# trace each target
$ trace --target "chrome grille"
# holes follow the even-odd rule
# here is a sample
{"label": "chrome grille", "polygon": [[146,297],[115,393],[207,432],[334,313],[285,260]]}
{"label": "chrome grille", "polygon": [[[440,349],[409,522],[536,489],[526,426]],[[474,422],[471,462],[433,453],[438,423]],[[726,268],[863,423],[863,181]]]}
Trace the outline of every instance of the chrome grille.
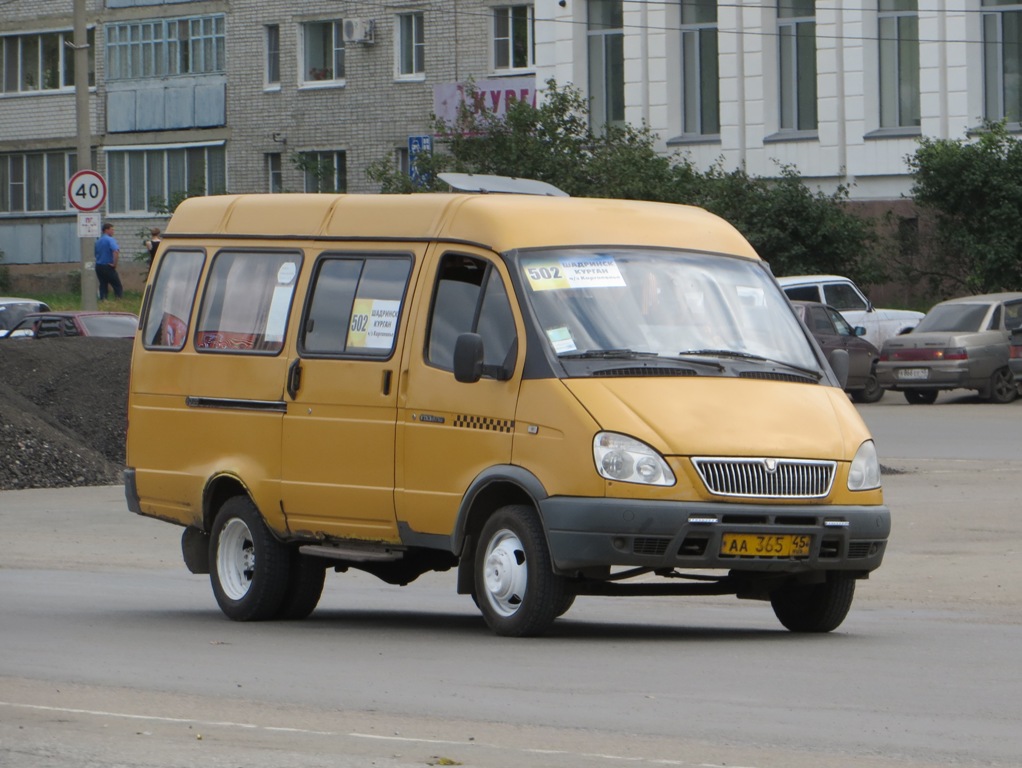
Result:
{"label": "chrome grille", "polygon": [[710,494],[723,496],[753,498],[775,498],[806,499],[827,497],[835,475],[836,462],[762,458],[694,458],[693,463]]}

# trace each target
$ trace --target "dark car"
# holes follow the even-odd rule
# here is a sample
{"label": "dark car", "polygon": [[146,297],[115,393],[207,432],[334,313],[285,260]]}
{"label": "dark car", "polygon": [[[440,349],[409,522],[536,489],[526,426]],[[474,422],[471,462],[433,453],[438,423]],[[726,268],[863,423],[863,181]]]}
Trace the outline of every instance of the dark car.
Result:
{"label": "dark car", "polygon": [[1010,361],[1012,332],[1022,327],[1022,291],[962,297],[942,302],[934,306],[910,334],[889,339],[884,343],[878,368],[878,375],[883,388],[902,391],[908,403],[932,404],[940,391],[962,388],[977,390],[982,398],[994,403],[1011,403],[1018,395],[1018,386]]}
{"label": "dark car", "polygon": [[51,308],[46,304],[33,299],[12,297],[0,297],[0,337],[20,322],[26,314],[47,311]]}
{"label": "dark car", "polygon": [[836,349],[846,349],[849,359],[849,371],[845,389],[856,403],[875,403],[883,397],[884,389],[879,385],[875,368],[879,355],[878,349],[864,338],[865,329],[861,327],[853,328],[838,310],[822,303],[805,301],[791,301],[795,310],[828,357]]}
{"label": "dark car", "polygon": [[81,336],[133,338],[138,324],[138,317],[132,313],[122,312],[80,311],[49,311],[25,315],[3,338],[39,338]]}

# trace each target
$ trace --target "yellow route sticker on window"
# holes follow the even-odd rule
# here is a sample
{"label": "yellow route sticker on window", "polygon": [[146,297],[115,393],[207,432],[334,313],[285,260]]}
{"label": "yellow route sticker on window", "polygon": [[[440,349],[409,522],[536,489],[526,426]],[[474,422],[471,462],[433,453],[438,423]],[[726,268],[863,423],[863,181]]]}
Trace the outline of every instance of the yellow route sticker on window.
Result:
{"label": "yellow route sticker on window", "polygon": [[605,287],[622,287],[626,284],[614,259],[611,255],[586,257],[539,260],[528,260],[523,262],[523,268],[530,285],[534,291]]}

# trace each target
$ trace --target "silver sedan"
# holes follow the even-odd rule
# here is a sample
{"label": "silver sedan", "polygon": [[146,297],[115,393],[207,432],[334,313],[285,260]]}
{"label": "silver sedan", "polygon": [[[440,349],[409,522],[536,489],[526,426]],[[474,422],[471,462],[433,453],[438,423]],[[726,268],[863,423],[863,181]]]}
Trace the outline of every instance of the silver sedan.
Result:
{"label": "silver sedan", "polygon": [[884,342],[877,367],[878,380],[885,389],[902,391],[909,403],[934,403],[939,391],[961,388],[977,390],[981,397],[995,403],[1009,403],[1019,395],[1019,385],[1009,365],[1009,342],[1012,330],[1022,328],[1022,291],[962,297],[936,304],[911,333],[891,338]]}

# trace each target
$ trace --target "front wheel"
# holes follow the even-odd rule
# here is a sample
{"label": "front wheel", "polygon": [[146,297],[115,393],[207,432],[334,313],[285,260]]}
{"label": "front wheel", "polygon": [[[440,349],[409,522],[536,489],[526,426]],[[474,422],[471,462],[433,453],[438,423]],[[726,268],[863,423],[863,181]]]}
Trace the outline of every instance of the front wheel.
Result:
{"label": "front wheel", "polygon": [[863,389],[854,391],[851,394],[853,400],[857,403],[862,403],[866,404],[875,403],[884,397],[885,391],[879,383],[875,370],[872,370]]}
{"label": "front wheel", "polygon": [[989,388],[988,400],[992,403],[1005,404],[1013,402],[1018,395],[1018,387],[1011,371],[1007,368],[1003,368],[994,372],[991,377]]}
{"label": "front wheel", "polygon": [[938,396],[938,390],[933,390],[908,389],[904,391],[905,400],[911,404],[933,404],[936,400]]}
{"label": "front wheel", "polygon": [[234,496],[222,506],[215,519],[210,536],[210,578],[215,597],[223,613],[235,621],[253,621],[274,618],[280,610],[289,581],[291,551],[273,537],[251,500],[244,496]]}
{"label": "front wheel", "polygon": [[792,632],[809,633],[825,633],[836,629],[843,621],[849,612],[854,596],[855,580],[846,574],[830,573],[824,583],[804,585],[796,584],[783,587],[771,593],[770,600],[776,616],[783,626]]}
{"label": "front wheel", "polygon": [[475,555],[475,598],[488,626],[498,635],[520,637],[542,634],[570,604],[567,600],[565,579],[554,573],[541,522],[533,508],[522,505],[505,506],[492,515],[483,527]]}

